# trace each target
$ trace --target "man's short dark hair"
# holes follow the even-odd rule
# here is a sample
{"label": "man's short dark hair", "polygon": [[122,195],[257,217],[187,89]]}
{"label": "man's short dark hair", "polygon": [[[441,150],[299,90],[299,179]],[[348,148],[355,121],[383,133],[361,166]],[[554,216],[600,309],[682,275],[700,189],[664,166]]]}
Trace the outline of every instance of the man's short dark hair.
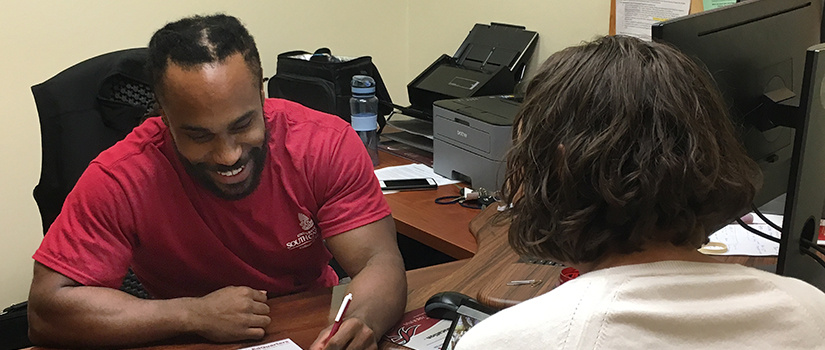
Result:
{"label": "man's short dark hair", "polygon": [[239,52],[243,57],[253,75],[259,78],[257,83],[262,86],[262,71],[259,54],[254,40],[247,30],[237,18],[222,14],[216,14],[208,16],[193,16],[169,23],[155,33],[152,37],[149,44],[149,59],[147,67],[156,94],[161,95],[163,87],[163,77],[170,62],[185,68],[190,68],[207,63],[220,62]]}
{"label": "man's short dark hair", "polygon": [[700,247],[712,231],[745,213],[761,183],[761,174],[754,161],[749,158],[736,137],[723,100],[712,79],[705,70],[675,49],[665,45],[621,36],[609,36],[555,53],[545,62],[528,86],[524,102],[514,124],[514,146],[508,154],[506,178],[502,190],[504,199],[514,206],[504,214],[511,222],[509,240],[514,249],[522,254],[573,263],[595,262],[608,254],[625,254],[641,250],[646,242],[668,242],[677,246]]}

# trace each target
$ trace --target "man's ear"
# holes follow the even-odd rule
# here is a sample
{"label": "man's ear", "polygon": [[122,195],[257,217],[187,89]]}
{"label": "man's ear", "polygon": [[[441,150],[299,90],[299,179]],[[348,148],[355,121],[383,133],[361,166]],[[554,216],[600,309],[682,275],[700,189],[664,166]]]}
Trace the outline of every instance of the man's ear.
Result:
{"label": "man's ear", "polygon": [[159,114],[161,117],[162,122],[168,127],[169,127],[169,125],[167,117],[164,110],[161,107],[159,110]]}

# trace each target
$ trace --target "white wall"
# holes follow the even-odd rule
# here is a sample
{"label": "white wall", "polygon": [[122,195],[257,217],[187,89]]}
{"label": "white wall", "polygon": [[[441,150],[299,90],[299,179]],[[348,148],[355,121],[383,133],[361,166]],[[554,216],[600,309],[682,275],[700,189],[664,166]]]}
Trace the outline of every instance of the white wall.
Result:
{"label": "white wall", "polygon": [[[539,42],[533,58],[528,67],[528,75],[551,54],[561,49],[608,33],[610,1],[606,0],[532,0],[528,1],[452,0],[448,1],[432,0],[411,0],[410,4],[409,19],[409,44],[410,58],[409,67],[410,81],[442,54],[453,55],[470,31],[475,23],[489,24],[493,22],[525,26],[527,30],[539,32]],[[406,98],[406,89],[403,94]]]}
{"label": "white wall", "polygon": [[[558,49],[608,32],[609,0],[538,0],[520,1],[464,0],[446,1],[424,0],[310,0],[306,1],[262,0],[253,1],[187,0],[170,1],[150,0],[136,1],[46,0],[14,1],[0,0],[0,108],[3,124],[0,132],[0,216],[0,309],[27,298],[32,266],[31,256],[42,238],[39,214],[31,193],[39,178],[40,156],[40,134],[36,111],[30,88],[77,62],[99,54],[125,48],[145,46],[153,32],[167,22],[192,14],[223,12],[239,17],[257,40],[266,77],[275,74],[276,54],[284,51],[300,49],[310,51],[322,46],[330,47],[335,54],[350,56],[371,55],[389,88],[393,101],[407,105],[406,84],[442,54],[453,54],[475,23],[499,22],[523,25],[541,35],[531,68]],[[363,22],[368,21],[370,28],[364,31]]]}

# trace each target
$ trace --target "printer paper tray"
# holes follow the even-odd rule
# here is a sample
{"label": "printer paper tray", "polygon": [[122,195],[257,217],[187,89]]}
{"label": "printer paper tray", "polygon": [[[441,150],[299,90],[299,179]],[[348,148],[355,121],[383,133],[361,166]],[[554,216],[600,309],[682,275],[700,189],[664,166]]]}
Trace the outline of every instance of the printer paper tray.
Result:
{"label": "printer paper tray", "polygon": [[433,140],[433,125],[431,121],[428,121],[411,117],[400,113],[394,113],[387,121],[388,124],[396,128],[407,132],[413,134]]}
{"label": "printer paper tray", "polygon": [[433,139],[425,137],[404,131],[388,133],[382,133],[382,137],[402,143],[413,147],[417,149],[423,150],[429,152],[433,152]]}

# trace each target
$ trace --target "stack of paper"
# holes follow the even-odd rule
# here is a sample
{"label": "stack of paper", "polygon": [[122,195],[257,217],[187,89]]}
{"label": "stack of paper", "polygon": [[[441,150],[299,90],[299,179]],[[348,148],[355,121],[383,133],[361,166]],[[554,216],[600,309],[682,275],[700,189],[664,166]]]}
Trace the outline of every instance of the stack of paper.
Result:
{"label": "stack of paper", "polygon": [[[736,255],[759,256],[778,256],[779,244],[758,236],[742,227],[737,223],[732,223],[713,233],[710,237],[710,242],[721,243],[727,246],[727,251],[716,255]],[[751,213],[754,218],[751,227],[764,233],[774,237],[779,238],[781,233],[770,226],[757,216]],[[769,214],[764,214],[767,218],[778,225],[782,225],[782,216]]]}
{"label": "stack of paper", "polygon": [[[728,247],[726,251],[714,255],[735,255],[758,256],[778,256],[779,244],[758,236],[742,227],[737,223],[733,223],[713,233],[710,237],[710,242],[721,243]],[[753,222],[750,227],[777,238],[781,237],[781,232],[767,224],[752,212]],[[825,245],[825,220],[822,220],[819,230],[818,245]],[[764,214],[772,223],[781,226],[783,223],[783,215]]]}

